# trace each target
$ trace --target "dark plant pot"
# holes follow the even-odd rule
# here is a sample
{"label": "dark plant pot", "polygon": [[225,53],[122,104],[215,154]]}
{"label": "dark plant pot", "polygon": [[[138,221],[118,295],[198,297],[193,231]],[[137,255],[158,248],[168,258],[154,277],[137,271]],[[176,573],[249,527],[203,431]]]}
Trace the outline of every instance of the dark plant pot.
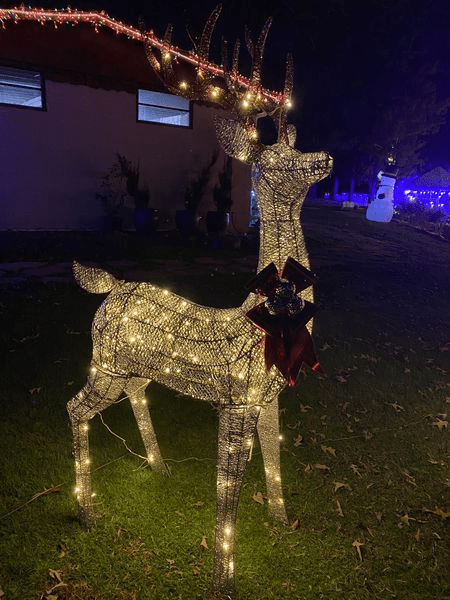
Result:
{"label": "dark plant pot", "polygon": [[206,228],[208,232],[212,234],[223,233],[226,231],[229,221],[230,214],[226,212],[212,211],[206,212]]}
{"label": "dark plant pot", "polygon": [[179,232],[183,236],[189,236],[193,232],[195,223],[195,216],[193,212],[188,209],[183,209],[181,210],[177,210],[175,216],[175,220],[176,226]]}
{"label": "dark plant pot", "polygon": [[147,235],[154,232],[156,230],[158,221],[157,212],[155,209],[147,207],[135,207],[133,214],[133,221],[136,232],[140,235]]}
{"label": "dark plant pot", "polygon": [[123,217],[116,215],[105,215],[103,222],[103,227],[106,232],[121,231],[123,230]]}

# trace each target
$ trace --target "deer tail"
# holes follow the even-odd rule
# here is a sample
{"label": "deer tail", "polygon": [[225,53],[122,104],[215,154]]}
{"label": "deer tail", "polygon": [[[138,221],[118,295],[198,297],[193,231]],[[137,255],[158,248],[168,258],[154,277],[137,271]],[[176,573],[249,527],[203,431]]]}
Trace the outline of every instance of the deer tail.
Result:
{"label": "deer tail", "polygon": [[110,292],[119,282],[113,275],[101,269],[82,265],[74,260],[73,265],[73,270],[74,276],[78,284],[85,290],[91,293],[102,294]]}

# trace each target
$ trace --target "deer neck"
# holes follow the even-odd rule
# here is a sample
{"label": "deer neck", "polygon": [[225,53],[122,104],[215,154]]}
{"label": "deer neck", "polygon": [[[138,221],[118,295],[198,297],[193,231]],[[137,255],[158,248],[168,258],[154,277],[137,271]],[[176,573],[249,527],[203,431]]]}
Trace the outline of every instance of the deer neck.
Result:
{"label": "deer neck", "polygon": [[275,193],[268,206],[260,206],[260,243],[258,267],[258,272],[273,261],[280,272],[288,257],[292,257],[304,266],[309,269],[309,260],[300,220],[300,212],[304,197],[297,198],[288,205],[285,198],[278,201]]}

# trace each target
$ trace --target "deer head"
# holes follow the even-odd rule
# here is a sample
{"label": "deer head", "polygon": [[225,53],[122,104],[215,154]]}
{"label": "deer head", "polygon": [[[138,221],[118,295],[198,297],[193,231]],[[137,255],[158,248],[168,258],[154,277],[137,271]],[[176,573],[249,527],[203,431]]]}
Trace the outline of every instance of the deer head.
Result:
{"label": "deer head", "polygon": [[[251,74],[248,79],[238,72],[240,43],[236,41],[230,70],[228,64],[227,42],[222,42],[222,66],[218,67],[209,62],[209,51],[212,33],[222,7],[218,5],[207,20],[192,60],[191,74],[187,80],[181,73],[179,65],[175,64],[177,51],[171,43],[172,27],[168,26],[165,33],[163,47],[158,49],[162,58],[157,58],[151,37],[142,32],[148,60],[166,87],[172,92],[195,101],[207,102],[222,108],[231,114],[232,118],[217,116],[215,120],[217,138],[226,154],[242,162],[254,165],[252,176],[253,188],[257,195],[261,211],[265,213],[264,198],[283,203],[292,210],[292,203],[302,202],[310,186],[328,175],[332,167],[332,159],[326,152],[302,153],[294,148],[296,137],[295,127],[286,123],[287,112],[290,106],[293,86],[293,64],[291,55],[287,55],[285,80],[283,92],[270,92],[261,86],[262,61],[266,39],[271,25],[271,18],[267,20],[255,45],[251,40],[246,30],[246,44],[252,60]],[[274,123],[278,134],[278,143],[266,147],[258,140],[257,119],[263,116],[270,116]]]}

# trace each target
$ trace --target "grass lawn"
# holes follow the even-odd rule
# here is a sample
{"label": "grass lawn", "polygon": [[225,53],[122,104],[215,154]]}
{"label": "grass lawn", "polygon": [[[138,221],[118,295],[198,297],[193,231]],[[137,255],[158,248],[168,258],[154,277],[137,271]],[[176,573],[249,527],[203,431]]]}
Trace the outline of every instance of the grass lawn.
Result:
{"label": "grass lawn", "polygon": [[[368,223],[360,212],[307,209],[303,218],[313,270],[319,275],[314,339],[325,371],[323,378],[308,373],[281,397],[283,487],[291,526],[283,526],[268,517],[267,506],[253,500],[257,492],[265,493],[262,460],[257,446],[248,467],[240,502],[236,551],[236,599],[355,600],[373,599],[450,600],[450,434],[448,428],[450,398],[450,244],[400,225]],[[74,285],[28,281],[3,288],[0,310],[2,321],[0,332],[3,353],[0,406],[0,596],[6,600],[201,600],[207,598],[211,580],[215,502],[216,410],[209,405],[183,397],[157,385],[148,387],[155,429],[172,474],[169,479],[153,473],[95,418],[90,429],[94,488],[97,494],[98,527],[87,533],[76,520],[71,434],[65,404],[84,383],[90,356],[89,324],[102,298],[87,294]],[[240,302],[251,272],[206,272],[198,251],[189,257],[193,270],[175,274],[158,271],[156,281],[199,302],[227,306]],[[105,410],[103,419],[136,453],[144,452],[129,404],[125,400]],[[140,258],[146,266],[164,258],[165,247],[149,247]],[[20,259],[44,259],[35,246],[30,257],[22,247]],[[170,248],[170,258],[187,256]]]}

